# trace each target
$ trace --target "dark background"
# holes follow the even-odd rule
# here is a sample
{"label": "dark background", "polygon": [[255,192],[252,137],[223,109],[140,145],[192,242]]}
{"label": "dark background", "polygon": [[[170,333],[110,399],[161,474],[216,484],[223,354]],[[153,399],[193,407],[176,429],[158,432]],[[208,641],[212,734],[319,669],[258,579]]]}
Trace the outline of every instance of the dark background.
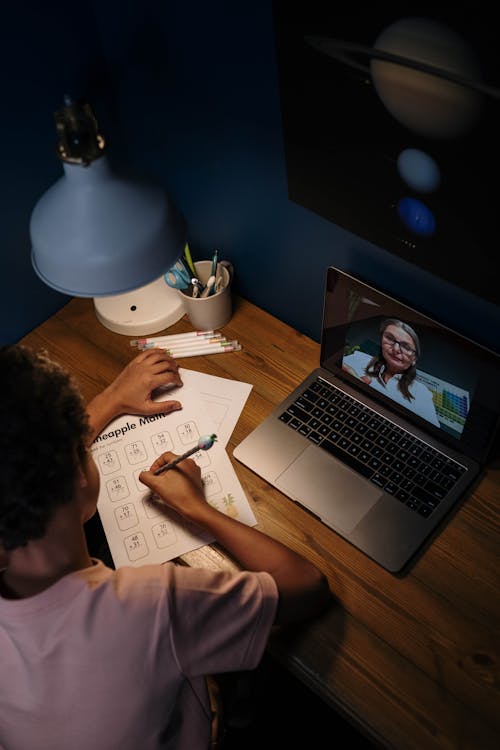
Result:
{"label": "dark background", "polygon": [[[496,32],[490,18],[467,3],[455,8],[438,3],[405,3],[404,11],[389,3],[379,3],[370,8],[360,2],[349,3],[348,13],[339,14],[336,5],[313,2],[295,9],[285,2],[274,2],[278,64],[289,194],[289,198],[405,259],[498,305],[500,298],[496,276],[490,272],[497,254],[497,185],[500,163],[497,135],[500,130],[500,98],[483,96],[481,115],[470,131],[451,137],[428,136],[405,127],[386,109],[377,93],[370,74],[370,52],[380,32],[402,18],[425,16],[460,34],[474,52],[483,72],[483,82],[498,86],[500,73]],[[437,190],[425,195],[405,184],[397,169],[397,156],[407,148],[417,149],[432,157],[442,176]],[[416,198],[430,208],[436,220],[436,233],[429,237],[414,234],[400,221],[396,207],[400,197]],[[335,46],[331,55],[320,52],[304,39],[309,36],[331,39]],[[349,51],[341,42],[360,44],[366,52]],[[421,106],[428,109],[432,121],[430,101],[424,100]]]}
{"label": "dark background", "polygon": [[[195,259],[210,257],[215,247],[236,266],[236,291],[318,341],[320,336],[325,269],[330,263],[364,278],[495,349],[500,350],[500,306],[484,296],[461,286],[452,275],[441,275],[397,254],[377,240],[371,241],[289,198],[273,9],[271,0],[197,2],[193,0],[92,0],[84,5],[58,1],[19,0],[0,9],[1,132],[0,219],[2,245],[0,256],[0,342],[15,341],[61,307],[68,299],[45,286],[30,268],[29,217],[38,198],[63,172],[56,155],[54,115],[66,93],[89,99],[107,142],[110,161],[157,179],[169,192],[187,218],[190,244]],[[479,258],[470,253],[459,259],[475,275]],[[490,262],[481,272],[488,285],[495,275]]]}

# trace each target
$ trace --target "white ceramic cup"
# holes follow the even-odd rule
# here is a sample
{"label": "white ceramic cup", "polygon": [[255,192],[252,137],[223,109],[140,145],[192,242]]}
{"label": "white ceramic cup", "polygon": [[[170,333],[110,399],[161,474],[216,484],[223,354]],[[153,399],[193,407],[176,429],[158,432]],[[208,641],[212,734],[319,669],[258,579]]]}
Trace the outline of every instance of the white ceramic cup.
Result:
{"label": "white ceramic cup", "polygon": [[[216,330],[227,324],[232,316],[231,284],[233,275],[233,265],[227,261],[220,261],[217,266],[216,278],[222,278],[220,291],[206,297],[192,297],[188,290],[177,290],[182,298],[184,309],[192,325],[195,330]],[[212,260],[207,260],[194,262],[197,276],[204,286],[211,275]]]}

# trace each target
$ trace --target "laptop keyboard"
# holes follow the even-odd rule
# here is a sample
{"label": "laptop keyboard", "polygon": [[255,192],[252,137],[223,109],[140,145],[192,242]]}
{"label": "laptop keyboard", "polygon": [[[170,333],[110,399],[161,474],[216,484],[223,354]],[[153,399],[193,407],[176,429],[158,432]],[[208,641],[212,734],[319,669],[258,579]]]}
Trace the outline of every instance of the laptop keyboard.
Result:
{"label": "laptop keyboard", "polygon": [[426,518],[436,509],[466,470],[463,466],[324,380],[318,378],[280,415],[279,419],[333,455],[417,513]]}

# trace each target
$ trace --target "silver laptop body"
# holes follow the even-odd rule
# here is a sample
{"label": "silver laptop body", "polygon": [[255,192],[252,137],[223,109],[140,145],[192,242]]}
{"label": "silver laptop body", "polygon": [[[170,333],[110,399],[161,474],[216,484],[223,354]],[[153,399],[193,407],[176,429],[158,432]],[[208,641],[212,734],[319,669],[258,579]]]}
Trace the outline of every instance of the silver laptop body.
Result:
{"label": "silver laptop body", "polygon": [[[234,451],[234,457],[320,519],[325,524],[392,573],[401,573],[476,479],[490,451],[500,416],[500,357],[370,285],[331,266],[326,273],[320,364]],[[383,360],[382,352],[392,331],[390,352],[402,353],[404,345],[417,358],[414,392],[421,395],[434,414],[419,412],[418,398],[404,396],[398,389],[402,374],[392,380],[392,392],[388,391],[383,376],[364,373],[370,362]],[[364,369],[355,373],[346,363],[361,361]],[[403,322],[408,330],[401,329],[387,321]],[[407,330],[417,335],[415,344]],[[387,333],[382,341],[382,327]]]}

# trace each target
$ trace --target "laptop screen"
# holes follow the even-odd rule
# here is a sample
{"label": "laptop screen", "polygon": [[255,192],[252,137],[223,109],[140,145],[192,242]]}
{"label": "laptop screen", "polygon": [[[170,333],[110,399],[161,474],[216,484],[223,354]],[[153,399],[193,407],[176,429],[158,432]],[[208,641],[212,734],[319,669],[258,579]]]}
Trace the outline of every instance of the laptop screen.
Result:
{"label": "laptop screen", "polygon": [[440,439],[477,460],[484,460],[494,435],[500,409],[500,359],[497,355],[369,285],[334,268],[329,268],[327,275],[321,348],[321,365],[360,388]]}

